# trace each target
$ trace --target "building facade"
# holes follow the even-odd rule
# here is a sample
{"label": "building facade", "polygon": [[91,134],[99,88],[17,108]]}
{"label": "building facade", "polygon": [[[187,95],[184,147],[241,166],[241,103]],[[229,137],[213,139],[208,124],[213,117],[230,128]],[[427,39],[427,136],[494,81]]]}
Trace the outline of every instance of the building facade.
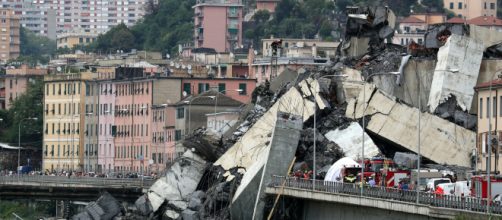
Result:
{"label": "building facade", "polygon": [[212,48],[219,52],[228,52],[239,47],[242,43],[242,32],[243,10],[243,6],[239,0],[198,0],[196,5],[193,7],[195,12],[194,21],[194,44],[195,48]]}
{"label": "building facade", "polygon": [[484,16],[497,16],[497,0],[443,0],[444,6],[447,9],[455,13],[456,16],[469,20],[477,17]]}
{"label": "building facade", "polygon": [[78,45],[87,45],[93,42],[97,39],[98,35],[97,33],[81,32],[66,32],[57,35],[56,44],[57,42],[57,48],[70,48],[70,49]]}
{"label": "building facade", "polygon": [[271,12],[269,13],[274,13],[277,5],[280,1],[281,0],[256,0],[256,9],[259,10],[265,10]]}
{"label": "building facade", "polygon": [[[491,171],[501,171],[502,167],[501,163],[497,161],[501,152],[502,128],[502,79],[497,79],[492,81],[479,84],[475,87],[478,97],[477,137],[477,148],[476,152],[477,158],[477,165],[476,170],[487,170],[488,168],[487,164],[490,146],[489,143],[492,142],[491,163]],[[492,141],[490,141],[489,136],[490,131]]]}
{"label": "building facade", "polygon": [[212,89],[216,89],[221,92],[233,99],[234,99],[243,103],[249,103],[251,100],[251,96],[252,92],[256,87],[256,79],[234,78],[212,78],[214,79],[206,78],[181,78],[182,90],[186,97],[191,95],[194,96],[201,94]]}
{"label": "building facade", "polygon": [[12,9],[14,14],[22,17],[21,24],[24,27],[36,33],[56,39],[56,33],[70,32],[74,30],[81,30],[84,32],[99,33],[103,33],[118,24],[123,23],[129,26],[134,24],[143,17],[146,0],[138,0],[134,1],[124,0],[85,0],[81,1],[61,0],[35,0],[33,1],[2,1],[2,7]]}
{"label": "building facade", "polygon": [[64,170],[77,171],[84,171],[84,135],[85,107],[86,81],[91,80],[95,77],[94,73],[85,72],[85,73],[62,74],[48,75],[44,76],[44,126],[43,149],[43,162],[42,166],[44,171],[60,171]]}
{"label": "building facade", "polygon": [[4,89],[5,94],[4,98],[5,102],[2,104],[3,108],[1,109],[10,109],[11,103],[21,95],[26,92],[30,84],[35,82],[33,81],[38,79],[43,80],[43,76],[47,74],[47,69],[37,68],[31,68],[26,65],[23,65],[18,68],[14,69],[7,69],[5,74],[0,79],[4,81],[3,85],[5,86]]}
{"label": "building facade", "polygon": [[20,17],[13,12],[15,11],[8,9],[0,9],[0,60],[4,63],[10,59],[14,59],[20,56]]}

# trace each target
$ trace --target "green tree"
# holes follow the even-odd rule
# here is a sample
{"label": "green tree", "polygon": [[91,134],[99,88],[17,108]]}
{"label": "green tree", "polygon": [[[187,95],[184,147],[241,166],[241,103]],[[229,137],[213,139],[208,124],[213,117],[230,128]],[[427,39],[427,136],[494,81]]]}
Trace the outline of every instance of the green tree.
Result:
{"label": "green tree", "polygon": [[[44,85],[42,79],[37,79],[32,81],[26,92],[14,99],[9,109],[7,110],[0,111],[0,116],[3,120],[1,124],[4,129],[0,137],[1,142],[13,143],[12,144],[17,146],[18,138],[18,128],[19,124],[23,119],[21,137],[22,143],[37,147],[42,147],[42,133],[39,132],[43,130],[42,122],[43,112],[43,91]],[[25,118],[32,118],[35,117],[39,119],[35,121],[30,120],[26,121]]]}
{"label": "green tree", "polygon": [[56,52],[56,42],[46,37],[38,35],[27,29],[20,27],[20,57],[15,61],[19,61],[35,65],[39,62],[44,64],[48,62],[51,56],[53,56]]}

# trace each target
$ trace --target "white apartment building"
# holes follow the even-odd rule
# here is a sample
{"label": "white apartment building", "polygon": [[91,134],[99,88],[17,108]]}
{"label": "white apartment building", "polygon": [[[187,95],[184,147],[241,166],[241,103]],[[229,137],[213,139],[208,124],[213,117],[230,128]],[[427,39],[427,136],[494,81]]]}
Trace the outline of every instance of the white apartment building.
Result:
{"label": "white apartment building", "polygon": [[21,16],[21,26],[52,39],[56,39],[56,34],[77,30],[84,32],[99,33],[105,32],[117,24],[122,23],[130,26],[136,23],[144,14],[144,8],[147,0],[48,0],[0,0],[1,8],[10,8],[14,10],[16,14]]}

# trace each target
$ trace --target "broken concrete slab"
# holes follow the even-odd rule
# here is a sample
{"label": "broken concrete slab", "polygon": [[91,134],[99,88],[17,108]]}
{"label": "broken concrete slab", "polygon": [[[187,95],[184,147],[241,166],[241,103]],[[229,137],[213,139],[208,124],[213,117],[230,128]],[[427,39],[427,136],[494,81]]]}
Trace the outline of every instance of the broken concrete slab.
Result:
{"label": "broken concrete slab", "polygon": [[180,214],[175,211],[172,210],[168,210],[164,213],[164,217],[167,219],[171,220],[175,220],[179,219],[180,215]]}
{"label": "broken concrete slab", "polygon": [[135,205],[137,210],[138,210],[141,215],[146,216],[153,212],[153,208],[152,205],[149,200],[147,195],[143,195],[135,201]]}
{"label": "broken concrete slab", "polygon": [[184,201],[168,201],[168,206],[172,207],[175,210],[181,211],[187,209],[188,207],[188,203]]}
{"label": "broken concrete slab", "polygon": [[[428,113],[421,113],[417,109],[398,102],[394,99],[380,90],[375,90],[369,101],[367,109],[373,109],[373,111],[365,111],[365,115],[371,115],[366,129],[377,136],[416,153],[418,145],[418,134],[417,130],[418,114],[421,114],[421,155],[437,163],[464,166],[470,166],[469,153],[475,148],[476,140],[476,134],[473,132],[439,117]],[[360,95],[358,100],[349,102],[354,106],[347,108],[346,116],[357,119],[362,115],[354,112],[363,112],[363,102]]]}
{"label": "broken concrete slab", "polygon": [[181,214],[183,220],[199,220],[200,218],[197,212],[187,209],[188,210],[184,210]]}
{"label": "broken concrete slab", "polygon": [[[329,132],[324,135],[329,140],[337,144],[343,151],[346,157],[349,157],[355,160],[361,159],[363,134],[363,130],[361,126],[356,122],[352,122],[347,128],[341,129],[337,129]],[[380,151],[373,141],[365,131],[364,133],[364,138],[365,142],[364,144],[365,158],[371,158],[378,155]]]}
{"label": "broken concrete slab", "polygon": [[156,212],[165,200],[174,201],[178,201],[186,199],[188,200],[189,196],[194,192],[205,170],[206,162],[199,156],[190,151],[186,151],[178,161],[173,164],[166,174],[166,177],[163,177],[156,181],[151,187],[147,195],[152,208],[152,212]]}
{"label": "broken concrete slab", "polygon": [[[264,219],[265,195],[265,189],[272,181],[272,175],[286,175],[290,172],[288,169],[295,155],[300,137],[300,131],[303,127],[303,120],[301,116],[288,114],[289,113],[278,112],[277,121],[273,134],[273,138],[268,152],[267,161],[265,162],[259,186],[254,205],[253,219]],[[243,212],[249,213],[249,210],[240,210]],[[248,219],[247,217],[242,219]]]}
{"label": "broken concrete slab", "polygon": [[99,219],[102,220],[109,220],[113,218],[118,215],[121,211],[121,207],[119,203],[112,195],[105,191],[96,202],[91,202],[86,206],[84,211],[72,217],[72,219],[77,220]]}
{"label": "broken concrete slab", "polygon": [[236,143],[221,157],[213,165],[221,165],[226,170],[235,167],[242,167],[247,169],[258,160],[258,158],[263,157],[268,150],[268,144],[265,144],[272,139],[267,134],[272,133],[277,117],[277,112],[280,111],[302,116],[305,121],[313,115],[313,113],[315,104],[311,101],[303,98],[301,94],[296,87],[292,87],[242,136],[240,140]]}
{"label": "broken concrete slab", "polygon": [[458,106],[464,111],[470,110],[474,93],[473,89],[476,83],[478,77],[484,49],[482,43],[476,41],[468,37],[456,35],[451,35],[444,46],[439,49],[438,56],[438,60],[434,74],[428,104],[430,112],[434,113],[439,105],[444,102],[453,95],[456,97]]}

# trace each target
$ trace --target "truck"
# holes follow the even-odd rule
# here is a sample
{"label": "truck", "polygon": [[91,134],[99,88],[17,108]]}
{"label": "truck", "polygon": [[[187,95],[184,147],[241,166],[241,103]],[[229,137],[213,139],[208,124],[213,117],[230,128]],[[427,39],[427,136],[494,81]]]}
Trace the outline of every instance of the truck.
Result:
{"label": "truck", "polygon": [[378,157],[375,157],[370,160],[365,160],[365,169],[364,176],[367,180],[371,177],[375,179],[376,184],[380,186],[393,187],[397,187],[400,181],[407,178],[410,174],[410,170],[404,170],[397,168],[395,164],[392,160]]}
{"label": "truck", "polygon": [[489,197],[488,194],[488,176],[486,175],[477,175],[471,177],[471,196],[479,198],[487,199],[492,200],[496,195],[501,194],[502,194],[502,176],[498,175],[491,175],[490,180],[491,178],[491,192]]}
{"label": "truck", "polygon": [[30,166],[19,166],[17,170],[18,173],[21,174],[27,174],[32,171],[32,167]]}

